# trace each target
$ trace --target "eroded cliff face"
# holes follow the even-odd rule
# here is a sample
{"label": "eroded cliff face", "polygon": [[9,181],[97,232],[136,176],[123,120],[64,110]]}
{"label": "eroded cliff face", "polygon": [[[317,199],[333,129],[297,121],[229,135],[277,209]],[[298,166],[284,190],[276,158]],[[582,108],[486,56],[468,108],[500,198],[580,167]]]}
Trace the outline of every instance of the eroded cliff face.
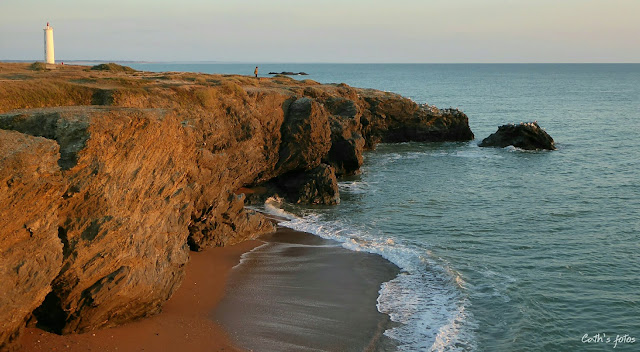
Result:
{"label": "eroded cliff face", "polygon": [[0,350],[9,349],[19,334],[31,312],[38,307],[50,290],[51,283],[60,270],[62,259],[62,244],[58,238],[58,201],[63,191],[63,185],[58,164],[59,156],[59,147],[55,142],[42,138],[28,136],[17,132],[0,130],[0,232],[0,320]]}
{"label": "eroded cliff face", "polygon": [[[336,176],[357,173],[362,163],[362,152],[380,142],[463,140],[473,139],[466,116],[458,111],[444,111],[420,105],[394,94],[339,85],[321,85],[311,81],[301,82],[285,78],[255,80],[239,76],[139,73],[117,74],[86,72],[72,66],[52,73],[32,74],[35,85],[20,79],[0,89],[16,94],[45,97],[28,106],[23,100],[0,95],[0,123],[0,130],[54,148],[59,145],[60,157],[28,148],[32,154],[50,155],[44,159],[59,173],[37,180],[51,186],[48,198],[40,195],[35,179],[26,184],[24,192],[33,189],[39,202],[23,200],[23,215],[49,225],[41,237],[49,241],[50,260],[37,264],[46,267],[28,299],[18,295],[19,276],[13,263],[5,264],[11,301],[7,306],[17,317],[15,328],[3,328],[0,343],[7,343],[32,312],[40,325],[61,333],[81,332],[121,323],[156,313],[181,283],[189,251],[239,242],[274,230],[273,224],[260,214],[244,208],[245,197],[239,188],[263,186],[298,203],[335,204],[340,200]],[[12,226],[0,236],[0,250],[26,254],[32,242],[21,245],[15,233],[31,222],[14,214],[18,208],[2,206],[1,218]],[[59,81],[71,87],[68,97],[59,89],[54,96],[42,91]],[[15,162],[3,160],[5,173],[12,174]],[[5,111],[34,106],[42,108]],[[86,106],[88,96],[94,106]],[[37,208],[47,203],[47,211]],[[5,142],[3,152],[10,149]]]}
{"label": "eroded cliff face", "polygon": [[0,116],[0,127],[47,138],[60,144],[62,158],[58,160],[65,185],[64,191],[58,200],[57,237],[62,246],[62,266],[52,283],[52,291],[34,313],[40,324],[60,333],[79,332],[116,324],[157,312],[177,287],[183,274],[183,268],[188,260],[187,226],[191,213],[191,191],[188,186],[188,174],[195,160],[195,149],[188,136],[190,131],[182,127],[174,115],[162,111],[120,108],[67,107],[18,111]]}

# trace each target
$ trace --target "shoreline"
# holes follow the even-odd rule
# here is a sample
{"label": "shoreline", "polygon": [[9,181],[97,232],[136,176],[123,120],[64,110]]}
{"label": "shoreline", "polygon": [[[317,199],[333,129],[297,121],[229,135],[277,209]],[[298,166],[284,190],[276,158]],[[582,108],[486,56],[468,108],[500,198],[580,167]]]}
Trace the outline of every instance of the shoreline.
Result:
{"label": "shoreline", "polygon": [[227,280],[232,268],[239,263],[242,255],[263,244],[261,240],[251,240],[227,247],[211,248],[203,252],[190,252],[191,258],[186,269],[186,276],[180,287],[164,306],[160,314],[112,328],[99,329],[91,332],[80,334],[58,335],[35,328],[26,328],[20,339],[21,346],[17,351],[73,351],[177,351],[181,350],[196,351],[244,351],[232,343],[223,327],[209,318],[209,314],[224,296]]}
{"label": "shoreline", "polygon": [[401,270],[396,266],[378,254],[348,250],[339,242],[322,238],[316,235],[279,226],[275,233],[260,237],[266,244],[243,255],[242,261],[230,275],[227,284],[227,293],[210,316],[224,327],[235,344],[249,350],[264,351],[383,351],[394,350],[395,342],[383,334],[393,323],[388,315],[378,312],[377,301],[382,283],[395,278]]}
{"label": "shoreline", "polygon": [[[279,350],[284,346],[294,350],[339,349],[373,351],[388,350],[394,346],[393,341],[382,334],[392,323],[388,315],[378,312],[376,305],[381,283],[395,277],[399,270],[395,265],[378,255],[344,249],[339,243],[311,234],[279,226],[275,233],[227,247],[212,248],[202,252],[192,252],[182,285],[164,306],[160,314],[123,325],[80,334],[58,335],[35,328],[27,328],[20,339],[20,351],[172,351],[185,349],[191,351],[242,351],[260,349]],[[277,268],[263,262],[265,258],[277,261]],[[263,291],[269,286],[276,289],[267,292]],[[298,264],[288,265],[292,258]],[[270,324],[275,318],[279,323]]]}
{"label": "shoreline", "polygon": [[0,79],[6,79],[0,99],[0,141],[10,157],[0,167],[3,190],[10,207],[4,209],[2,226],[10,235],[0,239],[0,250],[13,255],[4,257],[0,264],[7,276],[2,287],[0,346],[12,346],[24,330],[26,322],[34,315],[42,325],[67,333],[96,330],[111,323],[127,323],[158,312],[183,281],[191,250],[199,250],[239,242],[274,230],[266,217],[244,207],[244,197],[233,193],[244,185],[273,186],[289,203],[331,205],[339,200],[338,178],[358,172],[364,161],[362,153],[380,143],[466,141],[474,138],[466,115],[459,110],[437,109],[390,92],[280,77],[258,80],[246,76],[172,72],[164,73],[141,72],[117,64],[99,65],[89,68],[72,65],[61,66],[56,70],[42,70],[41,65],[0,64]]}

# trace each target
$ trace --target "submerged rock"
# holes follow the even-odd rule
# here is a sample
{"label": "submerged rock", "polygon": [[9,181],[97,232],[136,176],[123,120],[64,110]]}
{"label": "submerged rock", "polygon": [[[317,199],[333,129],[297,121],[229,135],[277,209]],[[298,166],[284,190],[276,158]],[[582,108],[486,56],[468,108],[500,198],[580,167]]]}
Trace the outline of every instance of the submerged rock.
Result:
{"label": "submerged rock", "polygon": [[270,75],[307,75],[309,74],[305,72],[296,72],[288,71],[284,71],[282,72],[269,72]]}
{"label": "submerged rock", "polygon": [[527,150],[556,150],[553,138],[539,126],[537,122],[529,122],[516,125],[512,124],[500,126],[496,132],[483,140],[479,145],[481,147],[501,147],[512,146]]}

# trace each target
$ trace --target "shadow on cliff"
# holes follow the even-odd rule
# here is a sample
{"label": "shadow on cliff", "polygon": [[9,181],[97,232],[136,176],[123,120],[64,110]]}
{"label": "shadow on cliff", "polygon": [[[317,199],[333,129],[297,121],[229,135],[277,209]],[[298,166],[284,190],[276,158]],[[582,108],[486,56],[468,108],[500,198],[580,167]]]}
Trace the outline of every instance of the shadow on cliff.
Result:
{"label": "shadow on cliff", "polygon": [[[442,110],[419,104],[395,94],[340,85],[322,85],[311,81],[301,82],[281,77],[258,82],[245,77],[175,73],[122,73],[92,72],[89,80],[83,72],[69,68],[69,72],[41,73],[42,90],[57,82],[70,87],[67,98],[58,90],[54,100],[47,100],[48,92],[42,91],[39,109],[16,110],[0,115],[0,145],[7,156],[0,161],[0,192],[7,207],[2,210],[0,248],[11,255],[0,258],[3,281],[0,288],[6,294],[0,303],[0,347],[14,343],[26,321],[59,334],[84,332],[156,314],[181,283],[190,251],[234,244],[275,230],[271,220],[244,207],[246,195],[256,198],[246,187],[261,187],[263,195],[276,193],[295,203],[331,205],[340,202],[337,178],[360,172],[363,151],[381,142],[427,141],[458,141],[474,139],[466,115],[457,110]],[[0,108],[28,108],[31,103],[0,98]],[[38,95],[33,86],[19,81],[9,87],[17,94],[27,89],[30,96]],[[57,107],[60,100],[73,107]]]}

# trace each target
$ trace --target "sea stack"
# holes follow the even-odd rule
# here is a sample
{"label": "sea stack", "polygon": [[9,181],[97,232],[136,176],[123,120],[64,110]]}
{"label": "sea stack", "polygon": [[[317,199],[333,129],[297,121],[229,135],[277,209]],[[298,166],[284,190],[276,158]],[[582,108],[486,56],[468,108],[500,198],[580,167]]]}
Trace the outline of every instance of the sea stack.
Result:
{"label": "sea stack", "polygon": [[556,150],[555,143],[552,137],[535,122],[528,122],[526,123],[521,123],[517,125],[511,124],[500,126],[497,131],[486,138],[478,145],[481,147],[498,147],[503,148],[509,145],[526,150]]}
{"label": "sea stack", "polygon": [[44,30],[44,40],[45,52],[44,50],[45,62],[47,64],[55,64],[54,48],[53,33],[53,28],[49,25],[48,21]]}

